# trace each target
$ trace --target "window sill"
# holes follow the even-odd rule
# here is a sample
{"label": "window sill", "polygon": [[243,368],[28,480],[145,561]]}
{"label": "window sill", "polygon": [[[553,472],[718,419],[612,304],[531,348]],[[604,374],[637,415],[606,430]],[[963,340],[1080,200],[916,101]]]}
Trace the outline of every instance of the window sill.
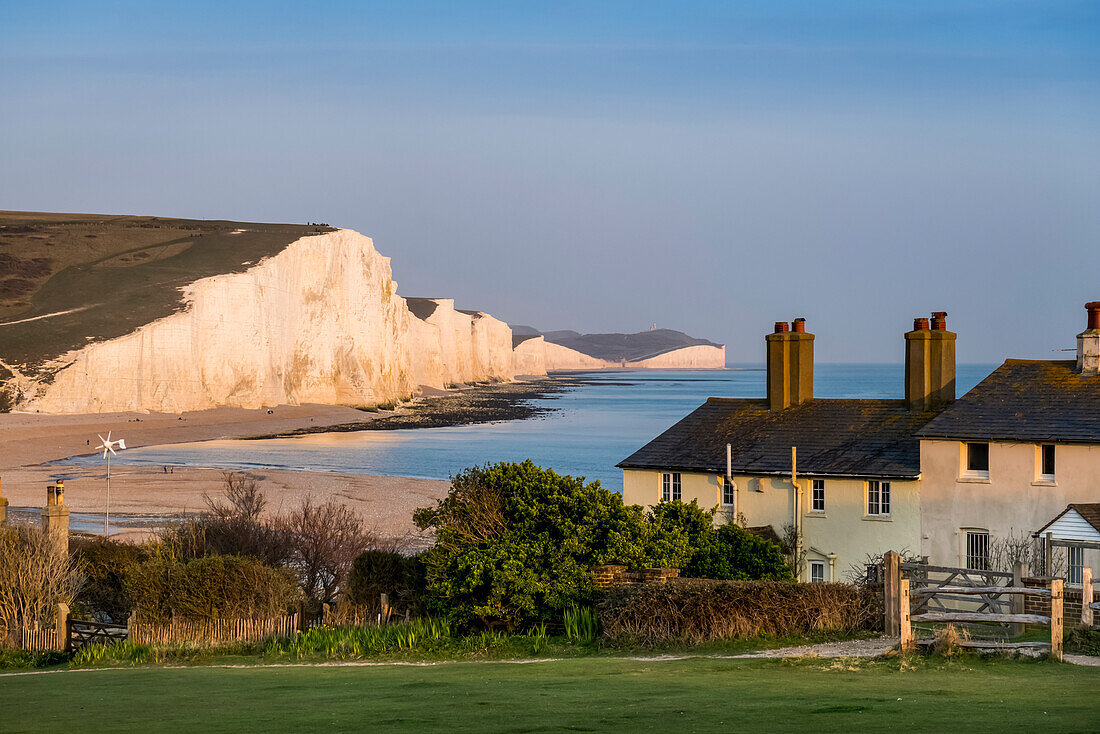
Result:
{"label": "window sill", "polygon": [[826,511],[810,511],[804,513],[804,517],[809,518],[828,518]]}
{"label": "window sill", "polygon": [[866,521],[879,522],[892,522],[892,515],[863,515],[862,520]]}
{"label": "window sill", "polygon": [[1031,486],[1054,487],[1058,486],[1056,480],[1052,479],[1038,479],[1032,482],[1031,481]]}
{"label": "window sill", "polygon": [[964,475],[957,478],[957,483],[967,483],[990,484],[991,481],[988,475]]}

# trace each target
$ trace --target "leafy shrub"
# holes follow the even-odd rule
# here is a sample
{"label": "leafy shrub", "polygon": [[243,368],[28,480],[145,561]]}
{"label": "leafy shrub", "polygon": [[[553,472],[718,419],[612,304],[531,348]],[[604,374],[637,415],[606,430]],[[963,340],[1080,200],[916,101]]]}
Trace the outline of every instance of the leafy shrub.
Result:
{"label": "leafy shrub", "polygon": [[380,595],[384,593],[389,596],[391,607],[408,610],[414,615],[419,615],[422,607],[421,600],[424,578],[423,567],[418,557],[406,557],[396,552],[380,550],[368,550],[356,557],[349,573],[345,596],[349,602],[366,607],[373,615],[380,606]]}
{"label": "leafy shrub", "polygon": [[68,653],[53,651],[33,651],[0,647],[0,670],[41,668],[60,664],[66,662],[69,658]]}
{"label": "leafy shrub", "polygon": [[512,630],[556,617],[571,603],[591,601],[596,591],[590,566],[615,561],[635,567],[681,567],[689,556],[687,541],[681,530],[666,529],[647,521],[641,507],[624,505],[621,496],[605,489],[597,483],[557,474],[528,462],[468,469],[454,478],[449,495],[432,508],[420,508],[413,517],[421,530],[434,529],[437,543],[423,555],[426,577],[426,590],[431,609],[464,626],[503,627]]}
{"label": "leafy shrub", "polygon": [[786,580],[791,578],[790,568],[780,547],[773,542],[749,533],[733,522],[714,527],[714,510],[704,511],[693,499],[691,503],[676,502],[662,502],[651,509],[653,521],[669,531],[679,530],[687,536],[692,552],[690,560],[681,571],[681,577],[719,579],[757,579]]}
{"label": "leafy shrub", "polygon": [[762,635],[792,636],[821,631],[853,631],[863,628],[867,621],[861,592],[857,587],[836,583],[803,583],[768,581],[735,581],[680,579],[664,584],[630,585],[607,590],[598,606],[599,619],[605,635],[615,641],[651,644],[674,642],[689,644],[718,640],[754,637]]}
{"label": "leafy shrub", "polygon": [[301,597],[292,574],[285,569],[271,568],[254,559],[237,556],[207,556],[184,562],[162,555],[157,555],[133,567],[124,584],[125,591],[143,619],[163,621],[174,616],[202,619],[226,618],[270,617],[282,614]]}
{"label": "leafy shrub", "polygon": [[117,622],[124,622],[134,608],[124,586],[124,580],[132,568],[141,561],[144,555],[140,546],[99,538],[84,539],[74,538],[70,543],[70,548],[85,578],[85,583],[74,599],[73,613],[82,618],[108,619]]}

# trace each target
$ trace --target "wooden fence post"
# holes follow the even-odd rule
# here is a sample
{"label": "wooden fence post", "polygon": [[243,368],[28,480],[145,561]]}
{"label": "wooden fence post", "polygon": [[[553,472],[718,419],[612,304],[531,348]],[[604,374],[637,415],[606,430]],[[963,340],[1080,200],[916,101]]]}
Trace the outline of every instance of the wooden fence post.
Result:
{"label": "wooden fence post", "polygon": [[390,612],[388,601],[388,593],[380,593],[380,625],[388,623]]}
{"label": "wooden fence post", "polygon": [[1054,563],[1053,558],[1053,542],[1052,532],[1047,532],[1044,537],[1044,559],[1045,567],[1043,572],[1045,576],[1054,576],[1054,572],[1053,567]]}
{"label": "wooden fence post", "polygon": [[884,585],[884,631],[887,636],[898,636],[900,632],[900,620],[898,616],[899,604],[900,558],[898,553],[892,550],[886,552],[883,559]]}
{"label": "wooden fence post", "polygon": [[910,591],[910,580],[900,578],[898,586],[898,604],[897,609],[898,615],[899,647],[902,652],[908,652],[915,648],[911,624]]}
{"label": "wooden fence post", "polygon": [[1063,580],[1059,579],[1050,580],[1051,602],[1050,627],[1051,641],[1051,658],[1058,661],[1063,660]]}
{"label": "wooden fence post", "polygon": [[70,627],[71,616],[69,606],[63,603],[59,603],[57,607],[56,633],[57,639],[57,649],[63,652],[68,650],[70,646]]}
{"label": "wooden fence post", "polygon": [[1094,597],[1093,592],[1092,568],[1087,566],[1082,569],[1082,606],[1081,623],[1087,629],[1092,627],[1093,623],[1093,610],[1091,606]]}
{"label": "wooden fence post", "polygon": [[[1018,588],[1023,586],[1023,578],[1030,576],[1030,571],[1029,564],[1024,561],[1016,561],[1013,565],[1013,572],[1012,586]],[[1025,602],[1026,596],[1022,594],[1013,594],[1011,597],[1011,609],[1012,613],[1021,614],[1025,612]],[[1026,625],[1022,623],[1013,623],[1011,626],[1011,633],[1013,637],[1018,637],[1023,635],[1026,629]]]}

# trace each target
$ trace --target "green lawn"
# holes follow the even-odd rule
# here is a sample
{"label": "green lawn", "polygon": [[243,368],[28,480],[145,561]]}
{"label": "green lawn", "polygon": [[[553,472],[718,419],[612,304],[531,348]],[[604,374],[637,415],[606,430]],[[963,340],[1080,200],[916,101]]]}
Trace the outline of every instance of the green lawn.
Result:
{"label": "green lawn", "polygon": [[883,662],[736,660],[635,661],[600,657],[538,663],[456,663],[431,666],[214,668],[208,667],[75,671],[0,678],[0,731],[194,731],[363,731],[532,732],[565,730],[646,732],[729,731],[803,732],[944,731],[995,732],[1020,731],[1094,732],[1100,729],[1100,669],[1040,662],[887,660]]}

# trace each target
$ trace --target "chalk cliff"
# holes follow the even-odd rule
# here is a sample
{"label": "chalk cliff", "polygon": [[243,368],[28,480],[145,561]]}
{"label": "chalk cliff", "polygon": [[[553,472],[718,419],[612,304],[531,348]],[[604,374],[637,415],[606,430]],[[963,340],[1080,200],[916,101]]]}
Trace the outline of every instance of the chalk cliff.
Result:
{"label": "chalk cliff", "polygon": [[300,238],[279,252],[238,273],[206,277],[186,286],[184,309],[116,338],[92,343],[58,357],[48,365],[49,379],[35,380],[16,375],[21,397],[15,409],[68,413],[144,410],[174,412],[226,405],[250,408],[307,402],[354,405],[373,405],[411,396],[421,384],[437,387],[463,382],[512,379],[511,331],[506,324],[485,313],[457,311],[451,299],[430,299],[436,305],[426,318],[418,318],[398,294],[388,259],[377,252],[369,238],[347,229]]}
{"label": "chalk cliff", "polygon": [[724,346],[662,328],[634,334],[582,334],[572,331],[548,332],[508,324],[484,312],[456,309],[452,298],[401,298],[387,259],[361,234],[320,224],[273,224],[128,216],[0,211],[0,409],[68,413],[131,411],[177,412],[227,406],[251,408],[310,402],[368,407],[410,397],[423,385],[435,388],[545,374],[549,370],[594,370],[612,368],[716,368],[724,365]]}
{"label": "chalk cliff", "polygon": [[540,358],[546,372],[615,369],[721,369],[725,367],[725,346],[663,328],[632,334],[583,334],[573,331],[557,331],[540,334],[531,327],[516,326],[522,336],[515,336],[517,360],[523,349],[523,359],[535,362]]}

